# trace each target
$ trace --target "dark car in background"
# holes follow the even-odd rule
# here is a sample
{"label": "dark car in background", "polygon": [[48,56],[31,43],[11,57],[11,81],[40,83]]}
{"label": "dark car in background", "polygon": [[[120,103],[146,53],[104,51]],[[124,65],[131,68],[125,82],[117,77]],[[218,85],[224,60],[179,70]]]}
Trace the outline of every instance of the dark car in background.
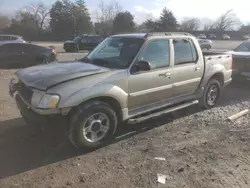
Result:
{"label": "dark car in background", "polygon": [[245,40],[247,41],[242,42],[239,46],[234,49],[230,51],[226,52],[227,53],[231,54],[233,58],[233,74],[232,76],[234,80],[243,81],[241,80],[246,80],[250,81],[250,42],[249,40]]}
{"label": "dark car in background", "polygon": [[78,52],[80,50],[88,50],[90,51],[96,47],[104,38],[102,36],[96,35],[84,35],[86,34],[75,37],[73,40],[64,41],[64,47],[63,47],[66,52]]}
{"label": "dark car in background", "polygon": [[208,38],[211,39],[216,39],[216,35],[214,34],[208,34]]}
{"label": "dark car in background", "polygon": [[56,60],[56,52],[54,48],[40,46],[38,45],[27,43],[8,43],[0,45],[0,68],[23,68],[40,64],[46,64],[52,62]]}
{"label": "dark car in background", "polygon": [[197,39],[200,45],[201,49],[205,49],[210,50],[212,47],[212,41],[208,39]]}

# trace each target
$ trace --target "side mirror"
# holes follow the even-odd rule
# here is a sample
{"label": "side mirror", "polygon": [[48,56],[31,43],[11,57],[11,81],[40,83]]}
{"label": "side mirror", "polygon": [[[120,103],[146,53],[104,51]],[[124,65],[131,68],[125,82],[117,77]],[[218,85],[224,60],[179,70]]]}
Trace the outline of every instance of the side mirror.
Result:
{"label": "side mirror", "polygon": [[151,70],[151,66],[149,62],[141,60],[137,62],[136,62],[134,66],[133,72],[147,71]]}

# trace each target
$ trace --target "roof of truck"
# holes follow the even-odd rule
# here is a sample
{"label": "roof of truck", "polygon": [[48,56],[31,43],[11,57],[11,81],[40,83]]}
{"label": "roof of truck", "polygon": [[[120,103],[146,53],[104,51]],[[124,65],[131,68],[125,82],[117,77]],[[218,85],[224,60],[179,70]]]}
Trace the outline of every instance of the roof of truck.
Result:
{"label": "roof of truck", "polygon": [[113,37],[128,37],[141,38],[145,38],[153,36],[194,36],[189,33],[181,32],[153,32],[151,33],[136,33],[122,34],[110,35]]}
{"label": "roof of truck", "polygon": [[130,33],[128,34],[120,34],[112,35],[112,37],[131,37],[140,38],[144,38],[145,37],[147,33]]}

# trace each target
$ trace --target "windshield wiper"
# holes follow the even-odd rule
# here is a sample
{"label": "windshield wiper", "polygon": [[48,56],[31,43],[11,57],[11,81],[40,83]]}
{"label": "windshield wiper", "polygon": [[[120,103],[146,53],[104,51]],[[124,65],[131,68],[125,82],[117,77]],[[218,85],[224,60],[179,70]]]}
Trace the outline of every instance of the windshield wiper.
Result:
{"label": "windshield wiper", "polygon": [[86,56],[87,57],[85,57],[81,59],[78,60],[81,61],[85,63],[91,63],[93,61],[91,60]]}

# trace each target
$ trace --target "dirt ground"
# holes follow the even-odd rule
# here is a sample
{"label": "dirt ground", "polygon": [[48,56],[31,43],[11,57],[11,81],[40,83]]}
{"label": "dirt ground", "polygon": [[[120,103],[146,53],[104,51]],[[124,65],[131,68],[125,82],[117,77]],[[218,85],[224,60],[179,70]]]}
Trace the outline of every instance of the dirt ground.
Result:
{"label": "dirt ground", "polygon": [[[65,139],[63,129],[59,129],[61,125],[55,125],[50,129],[44,129],[36,126],[30,127],[25,124],[16,107],[13,99],[9,97],[7,88],[8,82],[14,71],[0,71],[0,188],[69,188],[87,187],[94,188],[151,188],[155,187],[184,188],[218,188],[222,187],[231,188],[250,188],[250,125],[249,116],[243,116],[233,123],[225,121],[228,116],[250,107],[250,83],[240,86],[232,85],[224,90],[217,107],[206,111],[201,111],[197,106],[166,116],[137,125],[124,125],[119,132],[115,141],[104,147],[92,152],[75,150]],[[157,183],[157,174],[162,174],[166,176],[166,184]],[[156,160],[155,157],[164,157],[166,160]]]}

